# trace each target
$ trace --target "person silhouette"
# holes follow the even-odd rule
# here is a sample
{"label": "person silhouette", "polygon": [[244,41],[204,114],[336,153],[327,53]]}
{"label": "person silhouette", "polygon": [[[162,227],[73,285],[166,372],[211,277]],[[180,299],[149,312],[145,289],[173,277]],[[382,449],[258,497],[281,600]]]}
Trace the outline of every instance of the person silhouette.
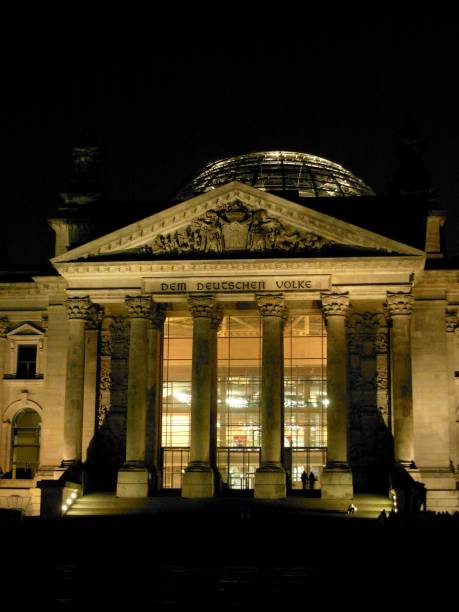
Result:
{"label": "person silhouette", "polygon": [[314,489],[314,486],[316,478],[313,472],[311,471],[309,475],[309,487],[311,490]]}
{"label": "person silhouette", "polygon": [[301,475],[301,479],[303,488],[303,490],[306,490],[308,485],[308,476],[306,472],[307,471],[303,471]]}

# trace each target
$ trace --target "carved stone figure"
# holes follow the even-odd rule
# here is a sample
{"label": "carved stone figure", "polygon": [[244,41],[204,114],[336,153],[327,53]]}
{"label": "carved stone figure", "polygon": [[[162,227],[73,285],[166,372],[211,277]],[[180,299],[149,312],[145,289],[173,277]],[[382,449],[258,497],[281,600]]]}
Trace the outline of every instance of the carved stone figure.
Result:
{"label": "carved stone figure", "polygon": [[225,251],[236,251],[267,252],[272,251],[293,252],[316,251],[332,242],[312,233],[303,233],[286,227],[277,219],[271,216],[266,209],[254,209],[250,208],[237,199],[232,202],[221,205],[215,209],[208,209],[204,216],[194,220],[189,226],[179,230],[172,234],[161,234],[155,237],[151,245],[146,245],[141,249],[146,253],[156,255],[180,255],[184,253],[221,253]]}

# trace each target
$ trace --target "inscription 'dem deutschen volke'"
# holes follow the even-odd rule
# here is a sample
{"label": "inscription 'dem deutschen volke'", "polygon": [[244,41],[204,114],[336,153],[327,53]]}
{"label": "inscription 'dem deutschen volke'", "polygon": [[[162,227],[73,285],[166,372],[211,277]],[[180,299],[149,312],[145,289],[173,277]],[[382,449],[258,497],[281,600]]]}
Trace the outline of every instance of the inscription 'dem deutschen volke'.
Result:
{"label": "inscription 'dem deutschen volke'", "polygon": [[281,291],[298,291],[327,290],[330,285],[330,276],[317,275],[304,277],[300,276],[290,277],[259,277],[243,278],[239,277],[221,278],[197,278],[177,279],[165,281],[148,280],[148,290],[153,292],[162,293],[207,292]]}

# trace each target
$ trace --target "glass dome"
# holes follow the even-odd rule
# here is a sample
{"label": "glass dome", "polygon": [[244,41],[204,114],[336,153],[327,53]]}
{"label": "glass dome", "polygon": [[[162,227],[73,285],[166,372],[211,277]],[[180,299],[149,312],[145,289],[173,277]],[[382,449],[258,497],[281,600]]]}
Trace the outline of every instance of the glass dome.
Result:
{"label": "glass dome", "polygon": [[298,192],[299,197],[328,197],[369,196],[374,195],[374,191],[360,179],[338,164],[310,154],[284,151],[268,151],[245,154],[209,163],[192,180],[182,187],[174,199],[178,201],[183,201],[235,180],[248,184],[258,189],[270,192]]}

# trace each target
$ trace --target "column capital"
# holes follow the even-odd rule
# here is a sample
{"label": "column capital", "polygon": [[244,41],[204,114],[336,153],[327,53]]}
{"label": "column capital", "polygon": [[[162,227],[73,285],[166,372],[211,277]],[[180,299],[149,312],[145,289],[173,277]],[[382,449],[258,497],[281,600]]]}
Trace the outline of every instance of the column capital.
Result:
{"label": "column capital", "polygon": [[140,296],[126,296],[125,301],[128,311],[128,317],[132,319],[148,319],[151,317],[152,307],[152,301],[150,295],[142,295]]}
{"label": "column capital", "polygon": [[188,299],[188,303],[193,319],[198,318],[209,318],[212,322],[212,327],[218,328],[221,322],[223,314],[220,306],[216,301],[214,297],[210,295],[197,295],[191,294]]}
{"label": "column capital", "polygon": [[7,333],[9,330],[9,322],[7,317],[0,317],[0,338],[5,338]]}
{"label": "column capital", "polygon": [[103,308],[96,304],[91,304],[90,308],[89,308],[86,320],[86,329],[94,331],[95,330],[99,330],[101,325],[104,313]]}
{"label": "column capital", "polygon": [[448,311],[450,310],[446,311],[445,322],[445,329],[447,333],[450,333],[455,332],[458,326],[458,321],[457,312],[455,311]]}
{"label": "column capital", "polygon": [[347,293],[323,292],[325,293],[321,293],[322,310],[326,318],[333,316],[346,316],[350,307],[350,300]]}
{"label": "column capital", "polygon": [[65,300],[64,304],[67,309],[68,319],[76,319],[85,320],[89,317],[89,313],[92,306],[89,296],[83,297],[70,297]]}
{"label": "column capital", "polygon": [[166,304],[158,303],[152,303],[151,315],[152,327],[156,330],[161,330],[165,320],[166,316],[166,311],[167,307]]}
{"label": "column capital", "polygon": [[287,319],[288,313],[282,293],[273,293],[271,294],[256,294],[256,299],[258,308],[262,317],[273,316],[281,318],[285,321]]}
{"label": "column capital", "polygon": [[387,314],[391,317],[398,316],[409,316],[412,314],[414,298],[411,293],[397,292],[387,292],[387,297],[385,305]]}

